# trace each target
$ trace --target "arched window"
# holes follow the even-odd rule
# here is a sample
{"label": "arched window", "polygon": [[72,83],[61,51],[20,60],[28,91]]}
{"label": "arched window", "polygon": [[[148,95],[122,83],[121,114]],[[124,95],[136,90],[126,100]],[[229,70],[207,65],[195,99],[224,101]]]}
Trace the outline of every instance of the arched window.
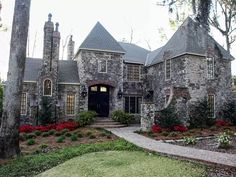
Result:
{"label": "arched window", "polygon": [[51,96],[52,94],[52,84],[51,80],[47,79],[44,81],[43,87],[44,85],[43,90],[43,95],[46,96]]}

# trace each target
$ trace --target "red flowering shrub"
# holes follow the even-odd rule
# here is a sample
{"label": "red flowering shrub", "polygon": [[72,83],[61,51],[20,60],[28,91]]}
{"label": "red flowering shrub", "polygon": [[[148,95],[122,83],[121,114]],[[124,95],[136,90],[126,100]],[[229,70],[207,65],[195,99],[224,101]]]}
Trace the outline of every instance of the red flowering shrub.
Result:
{"label": "red flowering shrub", "polygon": [[224,120],[220,119],[215,121],[215,125],[219,127],[222,126],[228,126],[229,124],[230,123]]}
{"label": "red flowering shrub", "polygon": [[188,128],[183,125],[177,125],[173,127],[174,132],[175,131],[184,132],[188,130]]}
{"label": "red flowering shrub", "polygon": [[21,127],[20,125],[19,132],[22,133],[30,133],[34,131],[34,127],[31,125],[22,125]]}
{"label": "red flowering shrub", "polygon": [[50,130],[54,129],[58,131],[60,131],[64,129],[69,129],[71,131],[77,128],[78,126],[79,128],[79,124],[76,122],[70,121],[66,121],[68,122],[63,122],[56,124],[50,124],[45,126],[39,125],[41,126],[24,125],[20,126],[19,131],[21,133],[28,133],[32,132],[36,130],[43,132],[46,132]]}
{"label": "red flowering shrub", "polygon": [[152,132],[155,133],[159,133],[161,131],[161,127],[158,125],[153,125],[152,128]]}

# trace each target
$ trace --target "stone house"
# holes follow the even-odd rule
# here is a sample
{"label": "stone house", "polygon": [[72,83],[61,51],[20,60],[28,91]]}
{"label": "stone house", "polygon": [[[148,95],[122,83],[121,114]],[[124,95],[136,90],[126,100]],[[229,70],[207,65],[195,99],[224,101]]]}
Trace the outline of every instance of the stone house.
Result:
{"label": "stone house", "polygon": [[99,116],[106,117],[110,115],[112,111],[120,109],[132,114],[145,116],[146,112],[145,105],[152,103],[152,111],[158,110],[162,109],[170,103],[172,99],[176,99],[178,109],[182,110],[184,120],[187,119],[188,104],[192,103],[200,98],[207,97],[212,107],[212,116],[214,117],[219,111],[222,104],[230,98],[232,89],[231,86],[231,61],[233,57],[211,37],[194,21],[189,17],[167,43],[165,46],[153,51],[149,51],[134,44],[121,42],[117,42],[107,30],[98,22],[94,27],[80,46],[77,52],[74,54],[74,42],[71,35],[68,45],[68,55],[67,60],[59,60],[60,33],[58,29],[58,24],[54,25],[49,14],[48,20],[45,24],[44,29],[44,39],[43,58],[39,59],[27,58],[25,70],[23,91],[21,102],[21,117],[23,122],[35,122],[42,111],[42,103],[47,99],[47,107],[50,111],[52,118],[56,121],[71,119],[75,118],[77,113],[84,110],[93,110],[97,112]]}

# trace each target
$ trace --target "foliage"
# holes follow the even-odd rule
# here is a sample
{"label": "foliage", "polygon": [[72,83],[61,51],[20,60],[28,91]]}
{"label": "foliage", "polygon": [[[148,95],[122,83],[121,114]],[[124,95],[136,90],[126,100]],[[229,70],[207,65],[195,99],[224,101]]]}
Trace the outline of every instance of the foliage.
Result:
{"label": "foliage", "polygon": [[25,136],[27,140],[30,139],[36,138],[36,135],[32,133],[28,134],[25,135]]}
{"label": "foliage", "polygon": [[41,149],[45,149],[49,146],[46,144],[42,144],[38,147]]}
{"label": "foliage", "polygon": [[71,141],[77,141],[78,139],[78,135],[76,134],[72,134],[71,139]]}
{"label": "foliage", "polygon": [[41,111],[40,112],[39,120],[40,124],[44,125],[51,124],[56,121],[52,119],[52,106],[51,102],[52,102],[51,98],[47,97],[43,96],[45,97],[42,97],[41,107],[42,107]]}
{"label": "foliage", "polygon": [[187,145],[192,145],[196,144],[196,138],[192,137],[184,137],[183,142]]}
{"label": "foliage", "polygon": [[113,120],[121,123],[122,124],[128,125],[134,120],[134,116],[130,114],[123,112],[125,111],[119,110],[115,110],[117,111],[113,111],[111,116]]}
{"label": "foliage", "polygon": [[65,134],[66,137],[71,137],[73,135],[69,132],[68,132],[66,133]]}
{"label": "foliage", "polygon": [[36,143],[34,139],[28,139],[27,141],[27,145],[30,145],[28,146],[33,145]]}
{"label": "foliage", "polygon": [[95,139],[97,137],[95,135],[91,135],[90,134],[89,139]]}
{"label": "foliage", "polygon": [[0,119],[2,117],[3,107],[3,86],[1,82],[1,78],[0,81]]}
{"label": "foliage", "polygon": [[52,129],[48,131],[49,135],[54,135],[56,132],[56,130],[54,129]]}
{"label": "foliage", "polygon": [[219,148],[221,148],[226,149],[231,147],[231,140],[229,139],[231,139],[230,135],[226,132],[225,132],[221,134],[220,134],[217,139],[219,144],[218,147]]}
{"label": "foliage", "polygon": [[224,120],[218,119],[220,120],[216,120],[215,123],[215,125],[218,127],[224,126],[228,126],[229,124],[229,122]]}
{"label": "foliage", "polygon": [[153,133],[157,133],[161,132],[161,127],[158,125],[153,125],[151,129]]}
{"label": "foliage", "polygon": [[63,122],[56,124],[51,124],[43,126],[39,126],[25,125],[21,125],[19,129],[19,132],[22,133],[29,133],[37,130],[43,132],[47,132],[51,130],[50,135],[52,135],[54,131],[55,134],[55,130],[60,131],[66,129],[71,131],[74,130],[79,127],[79,124],[77,122],[71,121],[66,121],[68,122]]}
{"label": "foliage", "polygon": [[63,136],[61,136],[57,138],[56,142],[59,143],[63,143],[65,139],[65,137]]}
{"label": "foliage", "polygon": [[177,125],[173,127],[173,129],[174,131],[185,132],[189,129],[183,125]]}
{"label": "foliage", "polygon": [[223,107],[221,112],[222,116],[223,119],[226,120],[230,121],[233,125],[236,125],[236,101],[233,101],[232,99],[232,101],[225,103]]}
{"label": "foliage", "polygon": [[42,137],[46,137],[50,136],[49,132],[43,132]]}
{"label": "foliage", "polygon": [[175,126],[181,124],[180,119],[179,119],[177,114],[176,111],[175,107],[174,107],[171,103],[168,107],[162,110],[157,112],[154,119],[155,119],[155,124],[160,125],[162,129],[163,128],[166,128],[171,129]]}
{"label": "foliage", "polygon": [[37,136],[39,136],[43,133],[41,131],[37,130],[35,132],[34,130],[34,134]]}
{"label": "foliage", "polygon": [[78,115],[78,119],[77,117],[76,121],[79,122],[80,125],[83,126],[89,125],[94,122],[95,118],[97,115],[97,113],[93,111],[82,111],[84,112],[80,112]]}
{"label": "foliage", "polygon": [[189,127],[192,128],[202,128],[209,127],[213,125],[215,120],[213,118],[209,118],[209,116],[210,110],[207,101],[207,99],[205,98],[201,100],[196,101],[198,102],[194,103],[194,105],[190,106],[189,123]]}
{"label": "foliage", "polygon": [[47,153],[40,153],[36,155],[32,155],[22,156],[18,158],[12,160],[8,163],[0,166],[0,175],[1,177],[12,176],[33,176],[46,170],[56,166],[64,162],[77,156],[81,156],[81,155],[94,152],[105,151],[120,151],[124,150],[129,151],[140,150],[142,149],[124,140],[120,139],[119,140],[104,142],[105,143],[87,144],[82,144],[78,146],[72,147],[66,147],[66,148]]}

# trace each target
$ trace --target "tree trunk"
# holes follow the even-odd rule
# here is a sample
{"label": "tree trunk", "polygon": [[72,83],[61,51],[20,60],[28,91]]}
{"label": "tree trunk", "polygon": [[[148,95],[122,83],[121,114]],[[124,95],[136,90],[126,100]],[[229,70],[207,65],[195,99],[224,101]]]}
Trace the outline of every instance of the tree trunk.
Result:
{"label": "tree trunk", "polygon": [[20,102],[21,94],[23,83],[22,84],[23,78],[25,65],[26,53],[26,48],[28,32],[29,20],[29,13],[31,0],[15,0],[15,5],[13,21],[11,38],[9,63],[9,67],[6,86],[3,111],[2,119],[0,127],[0,158],[8,158],[16,155],[20,153],[19,142],[19,133],[18,128],[19,130],[20,116]]}

